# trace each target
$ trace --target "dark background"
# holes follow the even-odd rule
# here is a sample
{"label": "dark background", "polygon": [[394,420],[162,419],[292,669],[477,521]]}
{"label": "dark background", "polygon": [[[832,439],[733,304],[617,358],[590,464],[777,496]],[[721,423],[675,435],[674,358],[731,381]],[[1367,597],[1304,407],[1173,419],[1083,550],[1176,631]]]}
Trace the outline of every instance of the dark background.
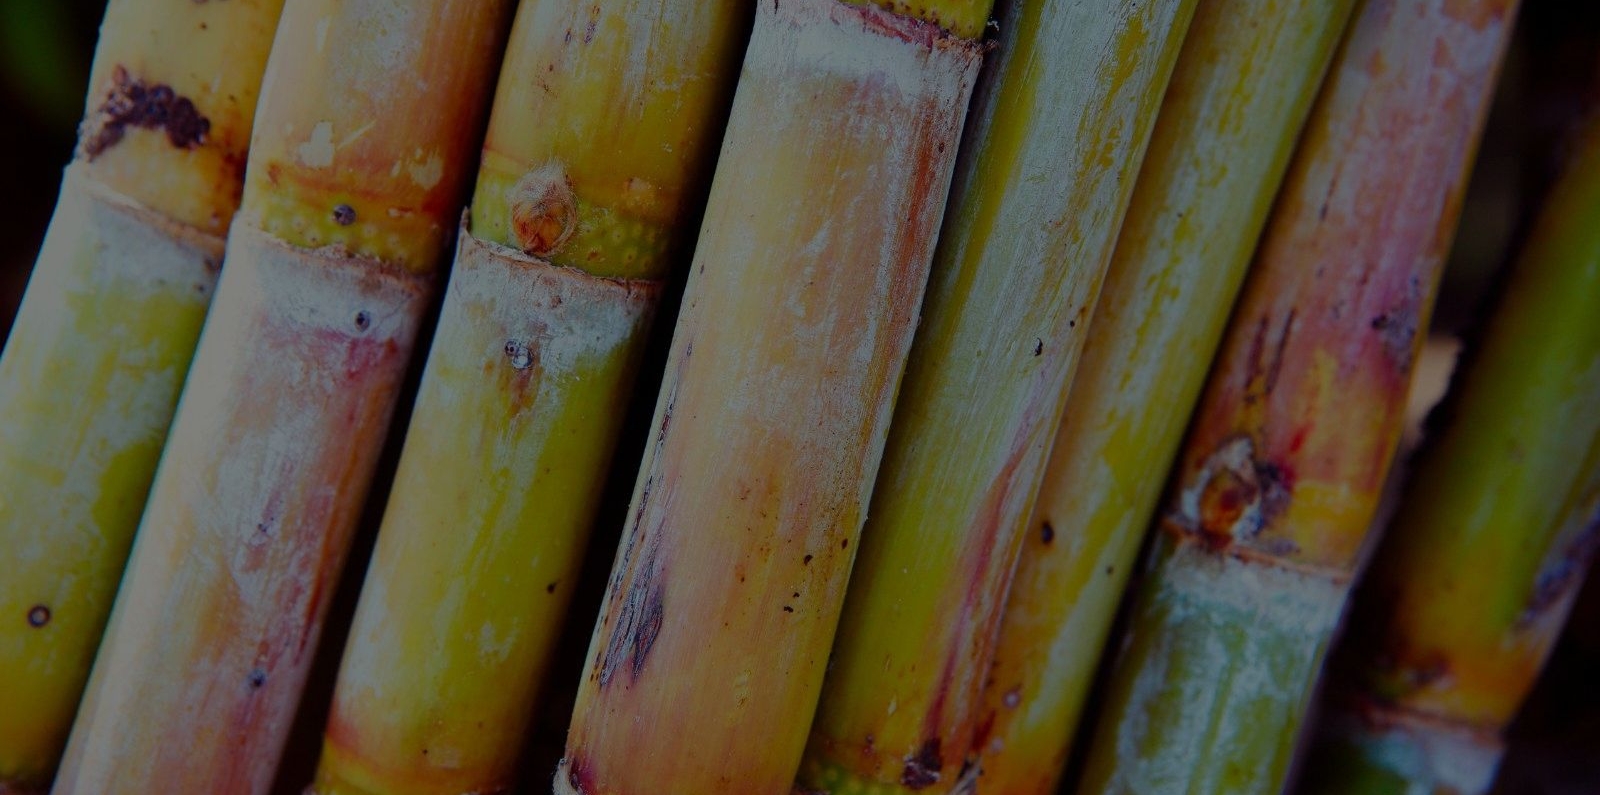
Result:
{"label": "dark background", "polygon": [[[1433,333],[1441,338],[1469,334],[1561,163],[1573,125],[1600,95],[1600,4],[1585,0],[1525,0],[1516,36],[1506,62],[1436,312]],[[71,156],[84,99],[89,62],[105,0],[0,0],[0,340],[8,331],[53,207],[62,169]],[[1502,770],[1497,792],[1535,795],[1600,792],[1600,577],[1587,585],[1552,662],[1511,733],[1511,748]],[[314,686],[287,764],[283,792],[297,791],[310,765],[326,687]],[[602,523],[574,615],[576,628],[587,627],[610,556],[605,547],[617,530]],[[562,708],[571,694],[552,694],[540,720],[545,735],[536,745],[530,778],[537,782],[559,748]],[[335,628],[349,608],[371,538],[369,520],[330,624]],[[588,633],[569,629],[563,669],[574,672]],[[314,680],[332,673],[340,638],[331,636]],[[637,461],[636,446],[625,442],[618,461]],[[625,504],[627,485],[612,490]],[[650,389],[648,373],[640,387]]]}

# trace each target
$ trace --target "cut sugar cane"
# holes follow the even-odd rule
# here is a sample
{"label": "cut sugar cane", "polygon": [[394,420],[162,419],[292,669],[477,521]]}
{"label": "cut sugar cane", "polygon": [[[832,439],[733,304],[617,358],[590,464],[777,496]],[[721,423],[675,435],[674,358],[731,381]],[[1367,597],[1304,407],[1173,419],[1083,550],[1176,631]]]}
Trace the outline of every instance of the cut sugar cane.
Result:
{"label": "cut sugar cane", "polygon": [[0,547],[7,551],[0,583],[0,793],[44,791],[56,767],[94,657],[214,286],[226,231],[238,203],[256,98],[283,0],[245,0],[209,4],[116,0],[108,5],[98,45],[81,137],[24,302],[0,362]]}
{"label": "cut sugar cane", "polygon": [[1512,0],[1367,0],[1359,11],[1309,122],[1179,460],[1170,501],[1091,742],[1082,792],[1176,792],[1277,793],[1284,783],[1303,717],[1399,438],[1413,361],[1426,323],[1515,4]]}
{"label": "cut sugar cane", "polygon": [[750,12],[744,4],[635,0],[596,6],[586,0],[523,0],[514,25],[492,113],[470,224],[463,238],[342,667],[313,792],[323,795],[453,795],[510,791],[538,687],[568,604],[647,330],[675,253],[685,250],[721,129]]}
{"label": "cut sugar cane", "polygon": [[268,67],[240,213],[230,233],[227,266],[191,372],[123,583],[54,793],[264,793],[270,785],[394,402],[446,238],[457,216],[508,9],[507,2],[457,3],[404,0],[289,0]]}
{"label": "cut sugar cane", "polygon": [[1069,2],[1018,0],[1002,5],[997,56],[981,82],[914,344],[800,780],[803,789],[833,793],[950,792],[973,767],[979,735],[978,708],[1003,600],[1064,396],[1156,113],[1195,4],[1187,0]]}
{"label": "cut sugar cane", "polygon": [[1168,89],[1092,323],[1009,595],[981,719],[988,728],[979,789],[994,795],[1047,795],[1056,791],[1112,620],[1163,485],[1153,474],[1169,469],[1296,140],[1352,8],[1352,0],[1201,0]]}
{"label": "cut sugar cane", "polygon": [[586,663],[564,759],[554,781],[557,793],[787,795],[798,769],[929,268],[968,99],[981,59],[977,36],[989,14],[988,2],[886,3],[912,15],[833,0],[761,0],[737,91],[627,526]]}
{"label": "cut sugar cane", "polygon": [[1480,795],[1489,791],[1502,747],[1502,734],[1519,709],[1554,645],[1600,542],[1600,318],[1594,299],[1600,292],[1600,229],[1593,220],[1600,207],[1600,125],[1590,124],[1574,159],[1546,205],[1500,303],[1448,401],[1439,437],[1429,441],[1395,518],[1357,595],[1347,639],[1341,644],[1329,717],[1306,772],[1304,791],[1320,793],[1424,793]]}

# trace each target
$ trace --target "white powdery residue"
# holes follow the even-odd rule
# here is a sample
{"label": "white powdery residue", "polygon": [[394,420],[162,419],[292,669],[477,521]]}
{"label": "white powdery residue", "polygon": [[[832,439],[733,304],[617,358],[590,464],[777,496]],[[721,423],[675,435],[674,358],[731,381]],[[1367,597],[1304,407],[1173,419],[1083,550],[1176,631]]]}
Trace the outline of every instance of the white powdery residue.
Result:
{"label": "white powdery residue", "polygon": [[1451,731],[1449,727],[1401,722],[1385,726],[1370,725],[1361,718],[1337,713],[1326,720],[1332,735],[1357,746],[1362,754],[1388,770],[1394,771],[1409,782],[1408,794],[1414,792],[1423,795],[1444,791],[1470,795],[1482,795],[1490,790],[1504,748],[1495,738],[1466,731]]}
{"label": "white powdery residue", "polygon": [[512,649],[515,633],[511,632],[497,633],[493,623],[487,621],[480,626],[478,633],[478,651],[481,659],[491,663],[503,662],[507,657]]}
{"label": "white powdery residue", "polygon": [[[84,275],[103,290],[113,285],[132,304],[164,300],[186,304],[195,312],[203,312],[211,297],[218,274],[213,264],[222,260],[223,238],[174,227],[133,208],[130,201],[79,176],[76,166],[70,170],[63,202],[69,193],[80,193],[84,211],[95,218],[85,226],[99,232],[95,245],[104,255],[93,258],[94,273]],[[111,455],[136,443],[147,442],[164,429],[170,420],[178,386],[178,371],[186,362],[170,362],[168,367],[151,370],[149,366],[156,363],[166,339],[157,338],[144,350],[118,350],[123,341],[118,339],[83,340],[86,352],[109,346],[116,372],[107,394],[121,396],[122,410],[96,414],[85,438],[96,439],[104,452]]]}
{"label": "white powdery residue", "polygon": [[430,190],[438,185],[444,174],[444,161],[437,152],[430,152],[426,158],[420,157],[405,166],[408,175],[414,183],[426,190]]}
{"label": "white powdery residue", "polygon": [[1331,634],[1341,614],[1349,588],[1348,582],[1320,574],[1292,569],[1260,561],[1241,560],[1229,555],[1212,552],[1195,543],[1178,543],[1163,568],[1162,583],[1172,601],[1196,605],[1200,610],[1214,606],[1254,617],[1259,625],[1277,634],[1299,634],[1303,636],[1325,638]]}
{"label": "white powdery residue", "polygon": [[[230,237],[227,275],[218,292],[226,297],[218,315],[234,321],[210,324],[194,369],[195,390],[215,398],[190,402],[182,425],[191,432],[171,439],[175,460],[208,461],[216,437],[231,433],[238,402],[251,399],[237,390],[270,371],[288,394],[322,395],[335,388],[329,385],[328,363],[303,358],[305,349],[264,350],[256,338],[268,324],[279,329],[301,329],[307,339],[326,332],[388,341],[403,351],[414,337],[425,301],[417,280],[374,277],[368,272],[375,264],[362,260],[306,262],[319,254],[289,248],[245,224],[236,224]],[[293,492],[295,478],[309,476],[304,462],[318,460],[312,440],[326,439],[327,416],[315,410],[282,412],[268,434],[239,439],[240,449],[209,464],[215,471],[216,499],[195,510],[206,517],[196,525],[220,533],[219,545],[234,547],[228,565],[243,603],[260,607],[276,603],[286,588],[314,592],[315,571],[284,571],[261,565],[250,544],[232,544],[235,534],[279,533],[272,520],[279,512],[267,505],[275,486]],[[245,352],[237,358],[221,359],[207,351]]]}
{"label": "white powdery residue", "polygon": [[[209,300],[216,272],[207,264],[221,259],[223,239],[166,222],[87,177],[81,164],[68,167],[58,205],[15,326],[0,387],[0,465],[17,491],[0,495],[0,521],[19,530],[8,554],[22,571],[50,572],[57,593],[81,593],[80,575],[134,532],[133,524],[107,525],[96,514],[96,505],[113,494],[107,488],[113,470],[123,452],[159,443],[176,404],[184,361],[162,357],[163,350],[181,340],[186,328],[196,328]],[[136,333],[128,326],[150,320],[154,311],[169,325],[165,334]],[[114,295],[121,311],[88,316],[76,308],[97,305]],[[33,414],[42,401],[55,405],[48,415]],[[139,338],[149,338],[147,347],[130,347]],[[61,533],[60,528],[80,528],[83,532]]]}
{"label": "white powdery residue", "polygon": [[[1287,719],[1305,703],[1310,683],[1348,595],[1348,584],[1324,574],[1294,570],[1259,561],[1246,561],[1209,551],[1199,544],[1161,540],[1162,561],[1153,591],[1140,596],[1148,619],[1151,609],[1162,613],[1147,642],[1155,645],[1141,658],[1128,701],[1119,707],[1114,727],[1118,761],[1112,775],[1134,792],[1182,791],[1199,776],[1215,775],[1222,763],[1206,756],[1219,748],[1256,746],[1262,727],[1241,719],[1266,703]],[[1151,707],[1159,704],[1182,709],[1162,708],[1159,728],[1150,723]],[[1152,758],[1148,744],[1159,734],[1161,753]],[[1187,668],[1171,670],[1181,656]]]}
{"label": "white powdery residue", "polygon": [[[309,665],[327,591],[359,513],[359,502],[380,452],[371,434],[385,425],[425,303],[425,279],[375,276],[370,263],[292,248],[245,224],[234,224],[228,243],[229,262],[153,487],[140,536],[119,593],[118,614],[99,651],[116,667],[83,717],[84,742],[100,745],[105,752],[81,757],[74,773],[83,791],[106,791],[161,779],[184,791],[212,791],[223,778],[263,791],[276,766],[270,755],[240,761],[230,751],[244,745],[269,748],[286,736]],[[370,312],[370,351],[395,352],[358,369],[342,356],[352,348],[329,341],[359,337],[358,312]],[[172,721],[129,724],[135,714],[174,716]],[[351,417],[370,434],[351,448]],[[253,532],[275,537],[272,544],[250,544]],[[207,617],[226,612],[223,627]],[[199,725],[227,731],[193,731]]]}
{"label": "white powdery residue", "polygon": [[[930,50],[920,44],[891,38],[866,26],[835,18],[840,4],[832,0],[784,0],[780,3],[763,0],[760,13],[774,13],[781,25],[758,25],[747,54],[747,68],[799,62],[821,66],[845,79],[878,81],[904,96],[933,95],[936,107],[955,103],[968,89],[979,58],[976,43],[958,47],[958,39]],[[951,72],[969,72],[965,80],[947,80]]]}
{"label": "white powdery residue", "polygon": [[296,156],[302,164],[309,168],[326,168],[332,165],[335,153],[332,124],[327,121],[321,121],[314,126],[308,139],[296,147]]}
{"label": "white powdery residue", "polygon": [[[636,335],[653,311],[660,287],[654,282],[599,278],[575,269],[552,265],[508,248],[477,240],[464,229],[460,235],[456,272],[447,301],[468,302],[487,307],[490,315],[507,331],[509,341],[521,335],[530,339],[516,341],[537,348],[538,365],[547,376],[562,380],[598,357],[612,356]],[[536,335],[529,323],[537,323]]]}
{"label": "white powdery residue", "polygon": [[355,22],[356,30],[347,39],[352,55],[375,66],[360,71],[372,79],[386,83],[398,79],[415,79],[419,50],[426,40],[413,18],[418,12],[433,10],[431,4],[414,3],[409,0],[387,0],[365,4],[362,17]]}

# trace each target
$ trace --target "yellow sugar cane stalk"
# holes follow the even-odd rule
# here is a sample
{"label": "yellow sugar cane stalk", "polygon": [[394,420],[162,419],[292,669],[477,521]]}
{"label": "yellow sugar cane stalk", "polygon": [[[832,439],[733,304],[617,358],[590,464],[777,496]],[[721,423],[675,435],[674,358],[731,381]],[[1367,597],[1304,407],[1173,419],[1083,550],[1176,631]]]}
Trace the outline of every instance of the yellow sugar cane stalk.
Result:
{"label": "yellow sugar cane stalk", "polygon": [[1446,423],[1426,448],[1390,530],[1358,592],[1347,637],[1335,659],[1334,706],[1304,778],[1310,792],[1487,793],[1500,755],[1501,738],[1548,658],[1600,541],[1600,315],[1593,310],[1600,291],[1600,230],[1593,221],[1600,204],[1600,125],[1591,124],[1546,206],[1502,298],[1445,409]]}
{"label": "yellow sugar cane stalk", "polygon": [[509,3],[396,0],[292,0],[286,4],[265,80],[240,213],[230,233],[227,263],[162,460],[121,590],[63,761],[55,793],[264,793],[270,785],[394,402],[447,235],[457,218]]}
{"label": "yellow sugar cane stalk", "polygon": [[998,56],[982,82],[934,264],[922,325],[912,351],[800,780],[803,789],[828,793],[950,791],[975,773],[980,699],[1009,580],[1065,394],[1161,98],[1195,5],[1190,0],[1065,2],[1014,0],[1001,8]]}
{"label": "yellow sugar cane stalk", "polygon": [[28,291],[0,362],[0,544],[7,552],[0,583],[0,793],[45,790],[64,746],[117,586],[213,289],[228,225],[239,202],[245,156],[259,88],[283,0],[246,0],[210,4],[115,0],[106,8],[80,139]]}
{"label": "yellow sugar cane stalk", "polygon": [[1155,476],[1169,469],[1298,135],[1349,15],[1354,0],[1200,0],[1168,90],[1097,307],[1009,594],[981,720],[988,726],[979,789],[995,795],[1045,795],[1055,792],[1117,606],[1164,483]]}
{"label": "yellow sugar cane stalk", "polygon": [[683,250],[720,134],[751,9],[741,3],[632,0],[597,6],[587,0],[524,0],[518,12],[500,79],[468,231],[464,230],[445,304],[341,670],[313,793],[324,795],[451,795],[510,791],[539,685],[561,627],[650,321],[676,253]]}
{"label": "yellow sugar cane stalk", "polygon": [[968,101],[982,57],[977,37],[991,8],[982,0],[873,5],[821,0],[761,0],[745,60],[634,498],[577,699],[566,754],[554,782],[557,793],[709,793],[787,794],[798,770],[928,272]]}
{"label": "yellow sugar cane stalk", "polygon": [[1301,722],[1399,437],[1412,367],[1427,319],[1515,5],[1514,0],[1367,0],[1360,8],[1306,129],[1178,462],[1174,486],[1146,581],[1139,590],[1090,748],[1082,792],[1279,792],[1286,777]]}

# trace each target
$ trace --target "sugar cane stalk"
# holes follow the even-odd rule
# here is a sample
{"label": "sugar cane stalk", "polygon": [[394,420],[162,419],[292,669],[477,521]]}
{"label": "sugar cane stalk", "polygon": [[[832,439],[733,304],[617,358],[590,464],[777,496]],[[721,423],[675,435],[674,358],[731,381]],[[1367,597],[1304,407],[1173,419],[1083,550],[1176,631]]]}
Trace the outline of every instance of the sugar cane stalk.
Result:
{"label": "sugar cane stalk", "polygon": [[802,788],[832,793],[950,791],[976,772],[974,754],[983,737],[978,708],[1003,600],[1055,426],[1158,106],[1195,4],[1186,0],[1130,4],[1115,0],[1080,3],[1015,1],[1003,7],[998,55],[980,88],[908,368],[801,777]]}
{"label": "sugar cane stalk", "polygon": [[1501,738],[1547,660],[1600,542],[1600,315],[1593,310],[1600,291],[1600,229],[1592,222],[1600,203],[1600,127],[1591,123],[1567,172],[1550,197],[1509,285],[1445,408],[1446,423],[1427,447],[1369,574],[1358,591],[1348,636],[1336,658],[1333,706],[1305,776],[1306,792],[1395,792],[1476,795],[1488,792],[1502,747]]}
{"label": "sugar cane stalk", "polygon": [[799,765],[929,268],[964,116],[981,54],[977,37],[991,9],[985,0],[882,3],[904,13],[834,0],[762,0],[745,60],[631,510],[589,655],[564,759],[554,782],[557,793],[789,793]]}
{"label": "sugar cane stalk", "polygon": [[1149,475],[1169,469],[1291,152],[1353,5],[1352,1],[1201,0],[1168,89],[1093,320],[1008,598],[981,720],[989,727],[979,786],[985,793],[1046,795],[1055,791],[1134,557],[1160,497],[1161,480]]}
{"label": "sugar cane stalk", "polygon": [[0,361],[0,544],[7,559],[0,590],[0,793],[46,790],[62,751],[100,638],[213,290],[226,230],[240,199],[245,155],[260,83],[283,0],[204,4],[117,0],[106,9],[80,139],[22,307]]}
{"label": "sugar cane stalk", "polygon": [[1427,319],[1515,5],[1514,0],[1367,0],[1361,8],[1310,120],[1179,459],[1170,502],[1094,734],[1083,792],[1278,792],[1287,775],[1302,718],[1398,441],[1412,365]]}
{"label": "sugar cane stalk", "polygon": [[517,14],[493,109],[471,219],[465,230],[400,464],[345,655],[313,793],[328,795],[510,792],[536,694],[566,610],[645,336],[669,268],[684,246],[720,132],[749,16],[743,4],[629,0],[601,7],[574,0],[526,0]]}
{"label": "sugar cane stalk", "polygon": [[508,8],[508,3],[294,0],[287,4],[268,68],[239,217],[230,232],[228,263],[187,384],[83,708],[78,715],[55,793],[263,793],[269,785],[314,651],[318,632],[365,492],[447,235],[457,216]]}

